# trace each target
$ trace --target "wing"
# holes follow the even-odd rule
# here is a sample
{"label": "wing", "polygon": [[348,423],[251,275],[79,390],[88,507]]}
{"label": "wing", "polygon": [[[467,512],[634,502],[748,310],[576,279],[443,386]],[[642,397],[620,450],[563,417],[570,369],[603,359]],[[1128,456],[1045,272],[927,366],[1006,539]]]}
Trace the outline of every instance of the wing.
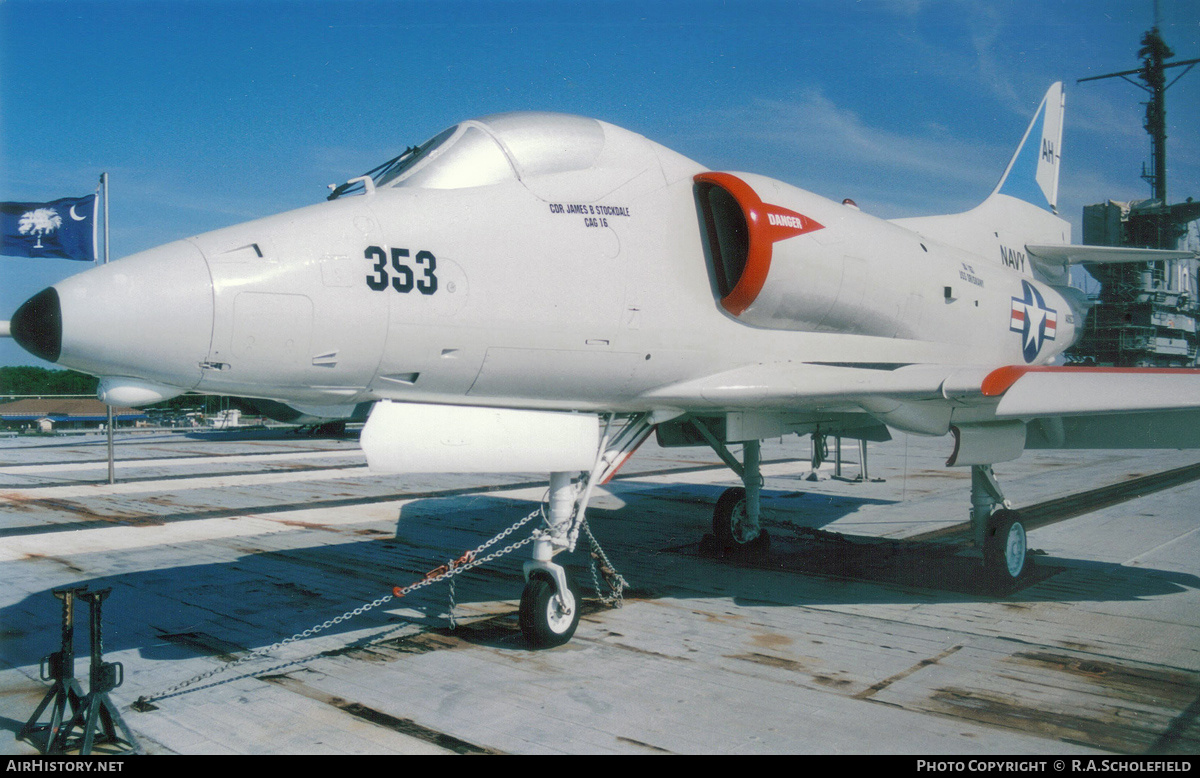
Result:
{"label": "wing", "polygon": [[646,400],[698,414],[753,413],[794,414],[796,431],[817,427],[836,435],[839,427],[864,427],[863,415],[901,431],[938,435],[955,431],[962,454],[953,464],[973,464],[981,458],[996,462],[1017,457],[1026,448],[1200,448],[1200,370],[1078,367],[914,365],[888,369],[786,362],[748,366],[658,389],[646,395]]}
{"label": "wing", "polygon": [[878,397],[895,397],[913,401],[944,399],[943,388],[947,384],[962,389],[974,386],[977,391],[988,372],[987,368],[937,365],[914,365],[862,367],[796,362],[780,362],[746,366],[701,378],[669,385],[646,393],[647,398],[688,408],[735,409],[811,410],[815,409],[860,410],[862,402]]}
{"label": "wing", "polygon": [[1200,369],[1029,367],[1004,367],[989,374],[982,387],[984,396],[999,398],[995,412],[997,419],[1017,419],[1027,422],[1026,448],[1200,448]]}

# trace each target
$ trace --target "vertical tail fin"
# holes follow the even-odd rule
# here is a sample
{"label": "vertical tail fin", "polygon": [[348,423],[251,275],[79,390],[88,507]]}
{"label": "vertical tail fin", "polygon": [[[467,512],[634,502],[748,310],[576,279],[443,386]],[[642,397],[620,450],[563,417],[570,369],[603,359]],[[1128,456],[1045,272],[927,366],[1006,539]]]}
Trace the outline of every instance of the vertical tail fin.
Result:
{"label": "vertical tail fin", "polygon": [[1004,194],[1056,213],[1063,120],[1064,95],[1061,81],[1051,85],[1028,128],[1017,150],[992,194]]}
{"label": "vertical tail fin", "polygon": [[[995,189],[979,206],[964,213],[894,220],[894,224],[985,257],[993,257],[1011,267],[1010,249],[1021,254],[1021,248],[1030,245],[1070,244],[1070,223],[1057,215],[1057,203],[1064,108],[1062,82],[1056,82],[1050,86]],[[1050,284],[1066,284],[1065,274],[1051,279],[1043,274]]]}

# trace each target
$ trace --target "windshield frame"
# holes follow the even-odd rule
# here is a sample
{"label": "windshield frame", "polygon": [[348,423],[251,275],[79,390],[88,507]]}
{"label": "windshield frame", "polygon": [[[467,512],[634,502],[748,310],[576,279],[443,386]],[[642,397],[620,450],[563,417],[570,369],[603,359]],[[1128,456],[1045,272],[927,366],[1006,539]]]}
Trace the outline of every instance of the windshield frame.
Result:
{"label": "windshield frame", "polygon": [[370,178],[375,188],[395,185],[399,180],[423,166],[422,162],[430,158],[439,149],[445,146],[449,140],[463,130],[463,125],[459,124],[444,130],[418,146],[410,146],[402,153],[365,173],[334,188],[326,200],[333,200],[342,196],[362,193],[368,190],[363,178]]}

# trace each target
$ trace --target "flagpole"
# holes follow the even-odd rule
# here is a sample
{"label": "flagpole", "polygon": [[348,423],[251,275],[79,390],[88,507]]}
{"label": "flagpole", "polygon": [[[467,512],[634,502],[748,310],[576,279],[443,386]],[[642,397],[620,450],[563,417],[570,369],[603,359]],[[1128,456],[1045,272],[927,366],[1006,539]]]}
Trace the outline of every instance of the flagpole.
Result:
{"label": "flagpole", "polygon": [[[113,437],[114,415],[112,406],[107,404],[107,439],[108,469],[108,484],[115,484],[114,441]],[[103,196],[104,224],[103,236],[104,240],[104,265],[109,263],[109,210],[108,187],[108,175],[105,171],[101,176],[101,184]]]}
{"label": "flagpole", "polygon": [[93,268],[99,257],[98,241],[99,229],[99,213],[101,202],[101,191],[103,183],[103,176],[94,193],[96,197],[93,203],[92,224],[92,256]]}

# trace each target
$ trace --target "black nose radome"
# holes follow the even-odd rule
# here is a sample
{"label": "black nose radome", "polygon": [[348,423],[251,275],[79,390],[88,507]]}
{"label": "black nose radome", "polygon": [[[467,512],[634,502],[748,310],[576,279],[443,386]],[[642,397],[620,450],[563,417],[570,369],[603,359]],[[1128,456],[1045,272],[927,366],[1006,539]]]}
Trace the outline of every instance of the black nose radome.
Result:
{"label": "black nose radome", "polygon": [[10,329],[11,335],[18,344],[35,356],[50,362],[56,362],[60,355],[62,340],[62,321],[59,297],[56,289],[50,287],[33,296],[18,308],[11,320]]}

